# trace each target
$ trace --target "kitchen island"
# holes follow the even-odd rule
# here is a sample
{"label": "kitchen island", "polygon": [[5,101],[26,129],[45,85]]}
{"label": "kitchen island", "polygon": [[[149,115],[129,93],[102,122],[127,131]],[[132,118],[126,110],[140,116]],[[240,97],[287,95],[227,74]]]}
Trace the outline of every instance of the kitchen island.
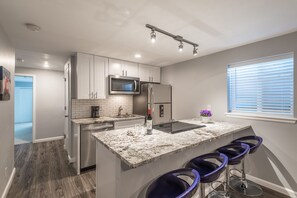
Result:
{"label": "kitchen island", "polygon": [[[144,197],[146,189],[151,182],[159,176],[174,169],[184,167],[185,163],[191,159],[202,154],[212,152],[219,147],[228,144],[234,139],[248,134],[252,132],[250,125],[240,125],[223,122],[215,122],[213,123],[205,124],[206,126],[202,128],[182,132],[174,134],[165,133],[154,129],[152,135],[145,135],[144,131],[137,131],[140,129],[135,127],[104,132],[93,134],[97,141],[96,146],[96,197],[124,198],[133,197]],[[181,121],[194,124],[201,124],[200,121],[194,119]]]}

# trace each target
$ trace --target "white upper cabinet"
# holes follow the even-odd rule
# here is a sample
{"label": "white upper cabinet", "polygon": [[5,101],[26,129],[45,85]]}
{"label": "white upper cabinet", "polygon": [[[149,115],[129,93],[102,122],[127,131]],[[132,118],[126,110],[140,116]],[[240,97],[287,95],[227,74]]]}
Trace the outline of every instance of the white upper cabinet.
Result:
{"label": "white upper cabinet", "polygon": [[133,77],[139,77],[138,64],[136,63],[123,61],[124,76]]}
{"label": "white upper cabinet", "polygon": [[139,67],[139,76],[141,81],[148,82],[153,82],[160,83],[160,67],[151,66],[147,65],[140,64]]}
{"label": "white upper cabinet", "polygon": [[136,63],[125,61],[113,59],[109,59],[109,75],[116,75],[132,77],[139,77],[138,70],[138,64]]}
{"label": "white upper cabinet", "polygon": [[94,98],[97,99],[105,99],[107,91],[106,90],[106,72],[108,65],[108,59],[103,57],[95,56],[94,55],[94,60],[93,75],[90,76],[94,78],[90,81],[94,83],[93,86]]}
{"label": "white upper cabinet", "polygon": [[124,70],[123,61],[114,59],[109,59],[109,67],[108,65],[109,71],[109,75],[117,75],[124,76]]}
{"label": "white upper cabinet", "polygon": [[105,99],[106,97],[106,82],[105,73],[107,69],[108,59],[106,58],[91,55],[79,53],[77,53],[77,99]]}
{"label": "white upper cabinet", "polygon": [[140,81],[149,82],[150,82],[150,66],[140,64],[139,67],[139,75]]}
{"label": "white upper cabinet", "polygon": [[152,82],[160,83],[160,74],[161,76],[160,71],[160,67],[158,67],[152,66],[150,71],[151,71],[150,75],[151,73]]}
{"label": "white upper cabinet", "polygon": [[77,99],[90,99],[90,74],[91,68],[93,64],[93,56],[91,55],[79,53],[77,55]]}

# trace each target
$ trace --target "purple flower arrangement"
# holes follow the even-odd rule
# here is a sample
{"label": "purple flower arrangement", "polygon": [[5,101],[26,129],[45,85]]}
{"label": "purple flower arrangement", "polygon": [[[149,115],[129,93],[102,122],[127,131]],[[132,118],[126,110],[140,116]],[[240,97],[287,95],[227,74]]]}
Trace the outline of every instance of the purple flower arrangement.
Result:
{"label": "purple flower arrangement", "polygon": [[212,112],[209,110],[201,110],[200,112],[200,116],[205,117],[211,117],[212,116]]}

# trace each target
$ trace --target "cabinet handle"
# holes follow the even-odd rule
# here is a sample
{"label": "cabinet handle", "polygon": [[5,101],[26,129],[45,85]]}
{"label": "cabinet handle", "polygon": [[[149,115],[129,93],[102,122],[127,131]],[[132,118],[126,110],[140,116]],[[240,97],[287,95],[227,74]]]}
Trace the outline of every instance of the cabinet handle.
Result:
{"label": "cabinet handle", "polygon": [[96,91],[95,97],[97,100],[97,93]]}
{"label": "cabinet handle", "polygon": [[91,99],[95,98],[94,97],[94,93],[92,91],[91,95]]}
{"label": "cabinet handle", "polygon": [[124,76],[124,70],[122,70],[122,76]]}
{"label": "cabinet handle", "polygon": [[127,70],[125,72],[127,77]]}

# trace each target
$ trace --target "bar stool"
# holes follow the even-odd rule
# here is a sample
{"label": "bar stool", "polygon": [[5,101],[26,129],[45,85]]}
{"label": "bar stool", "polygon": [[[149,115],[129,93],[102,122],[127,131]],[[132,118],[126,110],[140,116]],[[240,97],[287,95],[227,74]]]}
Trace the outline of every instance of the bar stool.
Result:
{"label": "bar stool", "polygon": [[[247,196],[259,196],[263,194],[263,192],[262,188],[258,185],[246,179],[245,166],[245,160],[243,159],[241,163],[241,173],[241,178],[236,177],[230,180],[230,186],[233,190],[238,192]],[[257,150],[261,145],[264,139],[258,136],[246,136],[240,138],[233,141],[235,143],[244,143],[249,145],[250,149],[249,154],[254,154]]]}
{"label": "bar stool", "polygon": [[217,197],[231,197],[231,195],[229,191],[229,166],[232,165],[236,165],[240,164],[242,160],[248,153],[250,149],[250,147],[248,144],[242,143],[232,143],[225,146],[221,147],[217,149],[218,152],[224,154],[228,157],[228,164],[226,168],[226,183],[224,187],[224,192],[214,192],[213,195]]}
{"label": "bar stool", "polygon": [[[226,168],[227,162],[228,162],[228,158],[225,154],[217,153],[211,153],[203,155],[202,155],[191,160],[186,164],[186,167],[196,169],[200,175],[200,181],[201,185],[200,190],[200,198],[204,198],[205,196],[205,184],[207,183],[211,183],[215,181],[219,178],[221,174]],[[215,163],[214,161],[220,162],[220,164]]]}
{"label": "bar stool", "polygon": [[[200,176],[198,172],[196,170],[188,168],[181,168],[183,169],[178,169],[167,173],[161,176],[152,183],[148,188],[146,192],[146,198],[189,198],[193,196],[197,190],[200,180]],[[179,176],[191,178],[193,181],[191,185],[183,179],[179,177]]]}

